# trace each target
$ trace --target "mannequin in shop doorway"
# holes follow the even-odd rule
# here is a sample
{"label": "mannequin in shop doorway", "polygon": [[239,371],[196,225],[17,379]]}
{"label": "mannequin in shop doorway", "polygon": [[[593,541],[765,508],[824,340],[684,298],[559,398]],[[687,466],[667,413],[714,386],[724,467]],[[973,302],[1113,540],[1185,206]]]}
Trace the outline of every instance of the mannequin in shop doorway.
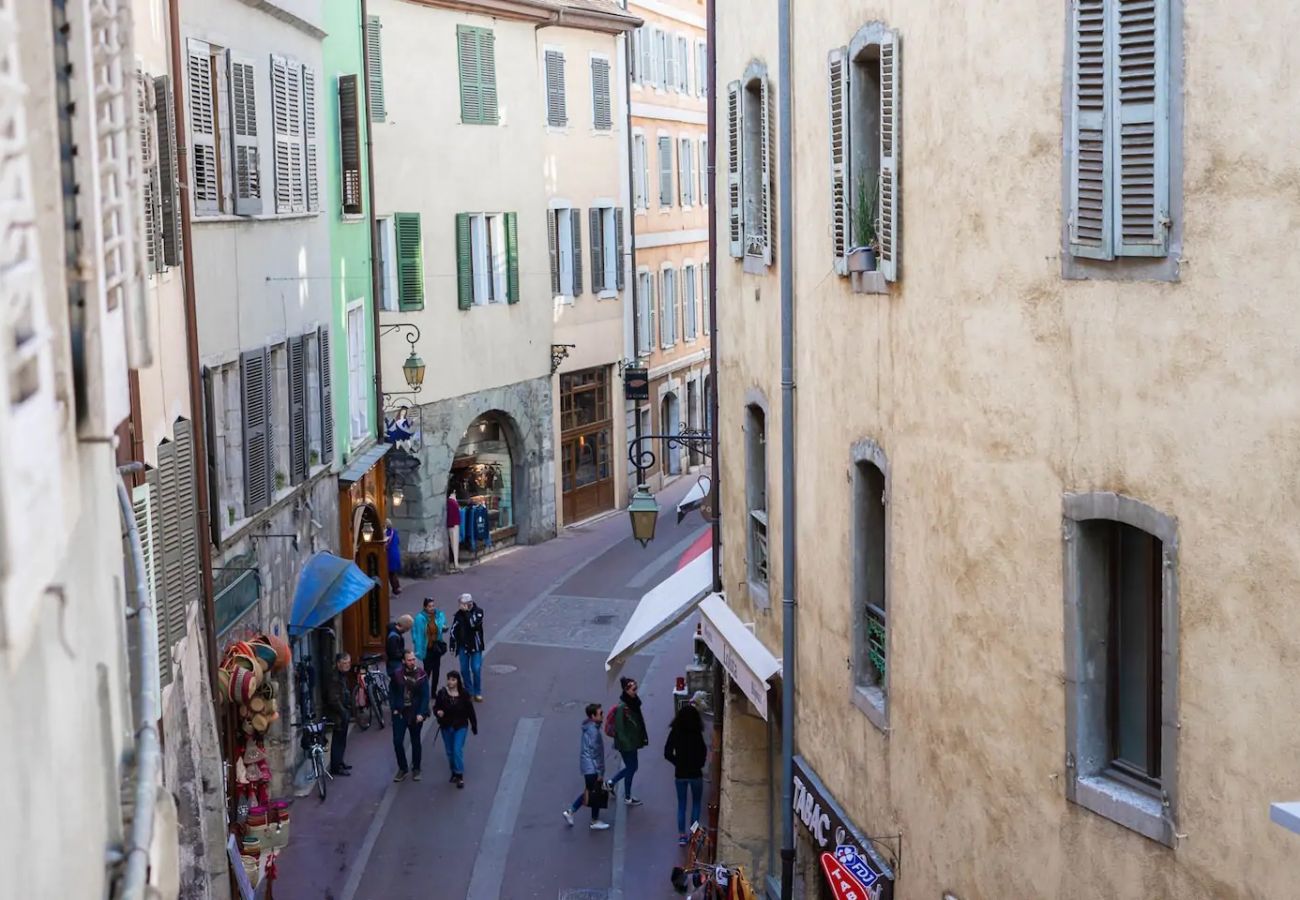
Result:
{"label": "mannequin in shop doorway", "polygon": [[447,504],[446,524],[452,562],[452,571],[460,571],[459,558],[461,514],[461,508],[454,491],[448,493]]}

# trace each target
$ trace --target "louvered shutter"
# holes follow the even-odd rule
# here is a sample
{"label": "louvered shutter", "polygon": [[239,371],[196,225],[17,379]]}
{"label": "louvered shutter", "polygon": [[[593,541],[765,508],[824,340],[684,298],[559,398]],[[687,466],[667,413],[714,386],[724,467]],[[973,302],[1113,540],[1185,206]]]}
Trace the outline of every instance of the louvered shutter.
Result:
{"label": "louvered shutter", "polygon": [[599,208],[592,208],[588,211],[592,280],[592,292],[598,294],[605,289],[605,269],[602,212]]}
{"label": "louvered shutter", "polygon": [[689,189],[689,179],[687,174],[688,158],[686,147],[687,142],[680,138],[677,142],[677,166],[678,202],[683,208],[691,205]]}
{"label": "louvered shutter", "polygon": [[644,136],[638,134],[633,136],[633,170],[632,185],[634,209],[639,209],[648,207],[646,177],[646,149]]}
{"label": "louvered shutter", "polygon": [[641,77],[640,62],[641,31],[639,28],[633,30],[628,37],[629,45],[628,57],[630,81],[633,83],[639,83]]}
{"label": "louvered shutter", "polygon": [[764,266],[770,265],[772,261],[772,247],[774,199],[774,178],[775,168],[772,158],[773,143],[772,132],[775,119],[771,106],[771,97],[768,78],[764,77],[760,81],[760,153],[761,179],[759,221],[758,229],[762,232],[758,248]]}
{"label": "louvered shutter", "polygon": [[149,272],[162,272],[165,267],[162,246],[160,196],[160,188],[157,163],[156,120],[154,109],[155,98],[152,80],[142,70],[136,70],[137,121],[138,125],[140,174],[139,183],[144,235],[144,244]]}
{"label": "louvered shutter", "polygon": [[321,463],[328,463],[332,460],[335,440],[335,423],[332,393],[332,369],[333,363],[329,328],[320,326],[317,333],[317,345],[319,357],[318,366],[321,396],[320,400],[321,418]]}
{"label": "louvered shutter", "polygon": [[741,199],[741,150],[740,139],[743,116],[741,105],[741,88],[739,80],[728,83],[727,94],[728,167],[727,181],[729,216],[729,254],[737,259],[743,255],[743,227]]}
{"label": "louvered shutter", "polygon": [[177,638],[170,629],[174,618],[169,614],[173,600],[183,603],[184,591],[184,571],[182,537],[182,523],[178,514],[182,507],[177,448],[174,441],[164,441],[158,448],[157,459],[158,491],[152,502],[153,508],[154,560],[157,574],[154,608],[159,642],[160,673],[171,679],[172,648]]}
{"label": "louvered shutter", "polygon": [[301,73],[304,155],[305,162],[304,173],[304,188],[307,212],[319,212],[320,202],[319,177],[319,146],[317,100],[317,86],[320,78],[314,69],[303,65]]}
{"label": "louvered shutter", "polygon": [[230,95],[230,128],[233,159],[233,196],[234,212],[238,215],[252,215],[262,212],[262,200],[257,122],[255,66],[251,58],[231,52],[227,54]]}
{"label": "louvered shutter", "polygon": [[654,81],[653,64],[653,34],[643,25],[637,32],[640,36],[640,66],[641,82],[653,85]]}
{"label": "louvered shutter", "polygon": [[545,77],[547,100],[547,123],[552,126],[563,126],[567,124],[567,111],[565,85],[565,59],[561,52],[547,50],[544,55],[545,65]]}
{"label": "louvered shutter", "polygon": [[557,217],[564,211],[556,210],[547,210],[548,244],[550,259],[551,292],[554,297],[560,295],[560,260],[558,234]]}
{"label": "louvered shutter", "polygon": [[367,95],[370,121],[383,122],[386,116],[383,75],[381,33],[381,22],[378,16],[368,16],[366,24],[366,65],[368,78]]}
{"label": "louvered shutter", "polygon": [[159,654],[159,674],[161,686],[166,686],[171,680],[171,655],[165,650],[169,646],[166,617],[160,607],[158,584],[158,560],[156,556],[156,543],[158,514],[154,487],[147,478],[146,483],[132,489],[133,516],[141,544],[144,582],[147,596],[139,599],[148,603],[154,612]]}
{"label": "louvered shutter", "polygon": [[179,186],[174,108],[174,98],[170,76],[160,76],[153,79],[156,131],[160,216],[160,233],[163,263],[168,267],[181,264],[181,241]]}
{"label": "louvered shutter", "polygon": [[474,277],[472,257],[471,215],[464,213],[460,213],[455,216],[457,288],[458,308],[462,310],[469,310],[474,302]]}
{"label": "louvered shutter", "polygon": [[478,30],[468,26],[457,26],[457,49],[462,123],[481,124],[484,117],[481,90],[479,38]]}
{"label": "louvered shutter", "polygon": [[622,208],[615,208],[614,213],[615,266],[616,276],[616,290],[621,292],[625,287],[624,242],[625,212]]}
{"label": "louvered shutter", "polygon": [[671,138],[661,136],[658,140],[659,184],[660,206],[673,206],[673,188],[672,165],[673,148]]}
{"label": "louvered shutter", "polygon": [[700,141],[700,158],[699,162],[700,192],[701,205],[708,205],[711,187],[710,183],[708,150],[709,142],[706,138]]}
{"label": "louvered shutter", "polygon": [[214,117],[214,89],[212,75],[210,46],[205,42],[190,39],[187,43],[188,90],[190,117],[192,170],[191,181],[191,194],[195,216],[220,213],[220,199],[217,166],[216,132]]}
{"label": "louvered shutter", "polygon": [[674,92],[678,90],[677,64],[674,40],[671,35],[661,32],[660,36],[663,49],[662,55],[663,61],[663,85],[666,90]]}
{"label": "louvered shutter", "polygon": [[646,273],[646,283],[649,289],[647,306],[648,314],[648,326],[644,352],[648,353],[652,351],[657,334],[658,308],[658,285],[657,280],[652,273]]}
{"label": "louvered shutter", "polygon": [[850,247],[850,204],[848,186],[848,168],[850,157],[847,106],[849,99],[849,62],[846,48],[841,47],[831,51],[828,59],[830,130],[830,165],[832,241],[834,271],[841,275],[847,274],[847,252]]}
{"label": "louvered shutter", "polygon": [[885,279],[892,282],[898,279],[901,246],[899,217],[901,208],[899,171],[901,128],[900,102],[901,94],[901,70],[900,43],[898,33],[890,31],[883,36],[880,47],[880,179],[878,240],[879,244],[879,268]]}
{"label": "louvered shutter", "polygon": [[301,69],[295,64],[290,64],[283,56],[271,55],[271,75],[275,153],[275,190],[276,212],[281,214],[305,211],[306,206],[303,185],[303,160],[301,86]]}
{"label": "louvered shutter", "polygon": [[1071,208],[1069,218],[1070,251],[1072,255],[1100,259],[1113,259],[1111,248],[1111,179],[1110,120],[1107,110],[1107,42],[1106,0],[1075,0],[1072,27],[1074,58],[1074,82],[1072,96],[1073,129],[1070,136],[1072,169],[1070,177]]}
{"label": "louvered shutter", "polygon": [[689,46],[685,37],[679,36],[677,42],[678,84],[681,92],[685,94],[690,92],[690,79],[689,75],[690,61]]}
{"label": "louvered shutter", "polygon": [[593,127],[598,130],[612,130],[612,125],[610,65],[607,60],[596,58],[591,60],[591,71],[593,98]]}
{"label": "louvered shutter", "polygon": [[212,544],[220,544],[223,523],[221,511],[221,480],[217,454],[216,425],[217,412],[215,401],[214,373],[210,367],[203,366],[200,374],[203,393],[203,425],[206,439],[207,457],[204,461],[207,475],[209,520],[207,524]]}
{"label": "louvered shutter", "polygon": [[498,124],[498,102],[495,63],[495,33],[489,29],[479,29],[478,36],[479,69],[480,75],[480,93],[482,101],[482,123],[493,125]]}
{"label": "louvered shutter", "polygon": [[173,644],[182,639],[187,632],[187,613],[189,604],[201,600],[201,567],[197,521],[197,480],[195,476],[193,425],[189,420],[179,419],[172,425],[175,437],[177,481],[177,508],[171,515],[176,519],[180,532],[182,594],[178,597],[168,597],[167,602],[168,630]]}
{"label": "louvered shutter", "polygon": [[517,213],[507,212],[504,223],[505,228],[507,259],[507,303],[512,304],[518,303],[520,298]]}
{"label": "louvered shutter", "polygon": [[341,75],[338,80],[340,139],[342,212],[346,215],[363,215],[360,127],[358,80],[356,75]]}
{"label": "louvered shutter", "polygon": [[288,385],[289,407],[287,411],[289,424],[289,457],[290,483],[296,485],[304,481],[308,474],[308,436],[306,406],[306,350],[304,336],[295,336],[288,339]]}
{"label": "louvered shutter", "polygon": [[399,309],[404,310],[424,309],[423,255],[421,218],[419,213],[395,213],[393,218],[396,248]]}
{"label": "louvered shutter", "polygon": [[271,470],[270,397],[269,361],[266,347],[241,353],[241,391],[242,395],[245,514],[251,515],[265,508],[273,495],[273,474]]}
{"label": "louvered shutter", "polygon": [[1115,185],[1115,219],[1112,232],[1117,236],[1116,256],[1160,257],[1167,254],[1169,226],[1168,143],[1168,0],[1114,0],[1116,12],[1111,56],[1113,68],[1112,158],[1118,163]]}
{"label": "louvered shutter", "polygon": [[569,210],[571,239],[571,263],[572,279],[571,292],[574,297],[581,295],[583,291],[583,259],[581,243],[581,211],[576,208]]}

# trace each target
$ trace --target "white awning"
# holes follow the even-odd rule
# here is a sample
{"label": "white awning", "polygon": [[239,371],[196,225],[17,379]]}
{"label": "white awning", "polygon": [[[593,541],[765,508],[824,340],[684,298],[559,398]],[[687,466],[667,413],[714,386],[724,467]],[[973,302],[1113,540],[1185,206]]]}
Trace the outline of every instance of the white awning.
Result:
{"label": "white awning", "polygon": [[1300,835],[1300,802],[1280,802],[1271,804],[1270,815],[1272,821]]}
{"label": "white awning", "polygon": [[766,721],[768,713],[767,694],[769,679],[781,672],[782,664],[736,615],[726,603],[723,595],[714,593],[700,603],[703,638],[733,681],[738,685]]}
{"label": "white awning", "polygon": [[609,654],[605,666],[606,671],[621,665],[658,637],[685,619],[708,593],[712,585],[712,551],[708,550],[696,557],[643,596],[632,616]]}

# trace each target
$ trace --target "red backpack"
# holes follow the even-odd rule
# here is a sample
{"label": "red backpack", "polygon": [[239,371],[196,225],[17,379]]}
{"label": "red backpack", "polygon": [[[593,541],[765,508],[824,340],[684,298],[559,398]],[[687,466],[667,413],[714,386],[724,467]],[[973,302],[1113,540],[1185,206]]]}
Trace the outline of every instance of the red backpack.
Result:
{"label": "red backpack", "polygon": [[606,715],[604,723],[604,732],[608,737],[612,738],[616,737],[615,718],[618,708],[617,704],[609,709]]}

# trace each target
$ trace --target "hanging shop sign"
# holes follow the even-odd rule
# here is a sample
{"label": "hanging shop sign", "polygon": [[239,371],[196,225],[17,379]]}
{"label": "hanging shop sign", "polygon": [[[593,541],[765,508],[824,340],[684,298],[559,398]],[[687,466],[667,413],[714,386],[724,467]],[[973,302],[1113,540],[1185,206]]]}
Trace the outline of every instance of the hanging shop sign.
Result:
{"label": "hanging shop sign", "polygon": [[649,383],[648,370],[644,368],[626,368],[623,373],[626,400],[649,400]]}
{"label": "hanging shop sign", "polygon": [[865,837],[850,821],[805,760],[800,755],[793,759],[793,814],[806,831],[817,854],[823,875],[837,900],[892,900],[893,871]]}

